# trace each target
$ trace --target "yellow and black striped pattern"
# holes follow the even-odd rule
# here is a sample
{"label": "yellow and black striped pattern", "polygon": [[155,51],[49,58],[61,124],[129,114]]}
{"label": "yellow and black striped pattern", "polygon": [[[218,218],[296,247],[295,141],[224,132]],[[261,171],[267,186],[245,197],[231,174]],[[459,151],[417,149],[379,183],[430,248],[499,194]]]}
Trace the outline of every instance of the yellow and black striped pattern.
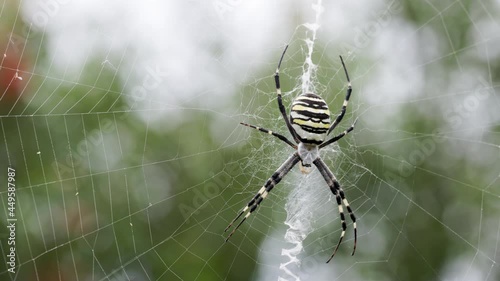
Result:
{"label": "yellow and black striped pattern", "polygon": [[292,104],[290,118],[292,126],[296,134],[300,141],[306,144],[312,144],[319,145],[325,140],[330,126],[330,112],[326,103],[320,96],[310,93],[304,94],[297,97]]}

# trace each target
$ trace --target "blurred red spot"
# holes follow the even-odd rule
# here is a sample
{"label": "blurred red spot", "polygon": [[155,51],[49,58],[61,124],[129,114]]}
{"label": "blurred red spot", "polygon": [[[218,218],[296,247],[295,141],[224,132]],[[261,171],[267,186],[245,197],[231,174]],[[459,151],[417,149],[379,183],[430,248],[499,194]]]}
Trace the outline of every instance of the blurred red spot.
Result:
{"label": "blurred red spot", "polygon": [[4,102],[11,101],[16,101],[21,95],[28,79],[25,65],[21,56],[21,50],[14,48],[8,44],[0,44],[0,51],[4,51],[4,53],[0,53],[0,101]]}

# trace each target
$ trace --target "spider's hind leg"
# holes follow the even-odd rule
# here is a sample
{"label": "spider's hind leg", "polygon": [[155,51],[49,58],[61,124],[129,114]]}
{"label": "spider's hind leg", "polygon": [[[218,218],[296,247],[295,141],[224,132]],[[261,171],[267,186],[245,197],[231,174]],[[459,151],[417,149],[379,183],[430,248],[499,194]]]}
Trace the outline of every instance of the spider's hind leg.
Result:
{"label": "spider's hind leg", "polygon": [[243,218],[225,240],[227,242],[230,238],[247,218],[254,212],[262,201],[268,194],[295,165],[300,159],[298,153],[295,153],[285,161],[273,174],[266,182],[265,184],[247,205],[232,221],[226,228],[224,231],[225,233],[245,212],[246,214]]}
{"label": "spider's hind leg", "polygon": [[333,258],[337,251],[342,241],[347,227],[345,221],[345,213],[344,215],[342,204],[345,206],[353,223],[354,233],[354,245],[352,255],[354,255],[356,248],[357,241],[357,237],[356,218],[351,208],[339,183],[333,174],[328,168],[322,159],[319,158],[314,161],[314,163],[324,178],[333,194],[335,194],[337,203],[338,204],[339,212],[342,228],[342,232],[336,247],[333,253],[328,260],[327,263]]}

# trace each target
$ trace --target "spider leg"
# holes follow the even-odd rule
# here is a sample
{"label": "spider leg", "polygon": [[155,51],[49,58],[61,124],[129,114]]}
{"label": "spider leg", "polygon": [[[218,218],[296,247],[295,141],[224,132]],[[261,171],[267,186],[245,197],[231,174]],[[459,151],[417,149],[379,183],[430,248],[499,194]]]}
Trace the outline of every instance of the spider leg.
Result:
{"label": "spider leg", "polygon": [[342,232],[338,243],[333,253],[328,260],[327,263],[331,260],[336,253],[344,236],[346,229],[345,216],[343,212],[342,203],[346,208],[353,223],[354,233],[354,246],[352,254],[353,256],[356,250],[357,238],[356,218],[353,213],[351,208],[345,196],[344,192],[339,183],[333,174],[329,169],[321,158],[318,158],[313,162],[320,172],[321,173],[333,194],[335,194],[339,208],[340,219],[342,226]]}
{"label": "spider leg", "polygon": [[300,159],[298,153],[295,153],[287,159],[273,174],[266,182],[264,185],[241,212],[232,221],[226,228],[224,231],[225,233],[245,212],[246,214],[225,240],[227,242],[230,238],[247,218],[253,213],[262,201],[268,194],[294,166]]}
{"label": "spider leg", "polygon": [[262,132],[267,133],[276,137],[283,141],[293,148],[296,149],[297,149],[297,145],[294,144],[284,136],[282,135],[266,129],[252,125],[241,122],[240,123],[240,124],[251,128],[256,129]]}
{"label": "spider leg", "polygon": [[284,119],[288,129],[296,143],[299,143],[299,140],[295,132],[295,131],[291,125],[287,115],[287,113],[282,101],[281,90],[279,76],[279,70],[285,53],[288,47],[288,45],[287,44],[282,54],[277,68],[274,76],[277,95],[278,105],[280,111]]}
{"label": "spider leg", "polygon": [[348,73],[345,65],[343,60],[341,56],[339,56],[343,66],[346,76],[348,82],[348,86],[345,99],[342,107],[341,112],[337,117],[329,129],[328,134],[341,122],[346,112],[346,110],[349,100],[352,90],[352,88]]}
{"label": "spider leg", "polygon": [[343,132],[341,133],[329,140],[320,144],[319,147],[320,149],[333,143],[337,141],[346,135],[353,130],[356,123],[358,119],[356,119],[350,127]]}

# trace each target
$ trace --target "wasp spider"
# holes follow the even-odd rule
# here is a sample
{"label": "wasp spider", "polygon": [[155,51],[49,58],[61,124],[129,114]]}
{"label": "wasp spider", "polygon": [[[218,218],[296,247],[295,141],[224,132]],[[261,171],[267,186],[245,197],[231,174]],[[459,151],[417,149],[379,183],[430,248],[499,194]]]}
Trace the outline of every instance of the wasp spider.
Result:
{"label": "wasp spider", "polygon": [[341,111],[332,124],[327,103],[319,96],[312,93],[301,94],[292,103],[290,119],[287,118],[286,110],[282,102],[279,75],[280,66],[288,46],[286,46],[282,54],[276,71],[274,75],[279,109],[284,119],[288,129],[296,144],[292,142],[281,134],[262,128],[244,123],[241,124],[275,136],[296,150],[272,175],[258,192],[227,227],[225,232],[245,213],[247,213],[226,239],[227,241],[258,206],[269,193],[295,165],[299,163],[301,171],[308,174],[313,163],[316,166],[330,188],[331,192],[336,196],[342,229],[339,241],[333,253],[328,260],[327,263],[331,260],[337,251],[345,234],[346,228],[345,216],[343,210],[343,205],[345,206],[353,223],[354,233],[354,247],[352,256],[355,252],[357,239],[356,218],[345,196],[344,192],[336,178],[319,155],[319,150],[337,141],[353,130],[356,121],[345,131],[328,140],[324,140],[342,120],[345,114],[352,89],[347,70],[341,55],[340,58],[348,83],[346,95]]}

